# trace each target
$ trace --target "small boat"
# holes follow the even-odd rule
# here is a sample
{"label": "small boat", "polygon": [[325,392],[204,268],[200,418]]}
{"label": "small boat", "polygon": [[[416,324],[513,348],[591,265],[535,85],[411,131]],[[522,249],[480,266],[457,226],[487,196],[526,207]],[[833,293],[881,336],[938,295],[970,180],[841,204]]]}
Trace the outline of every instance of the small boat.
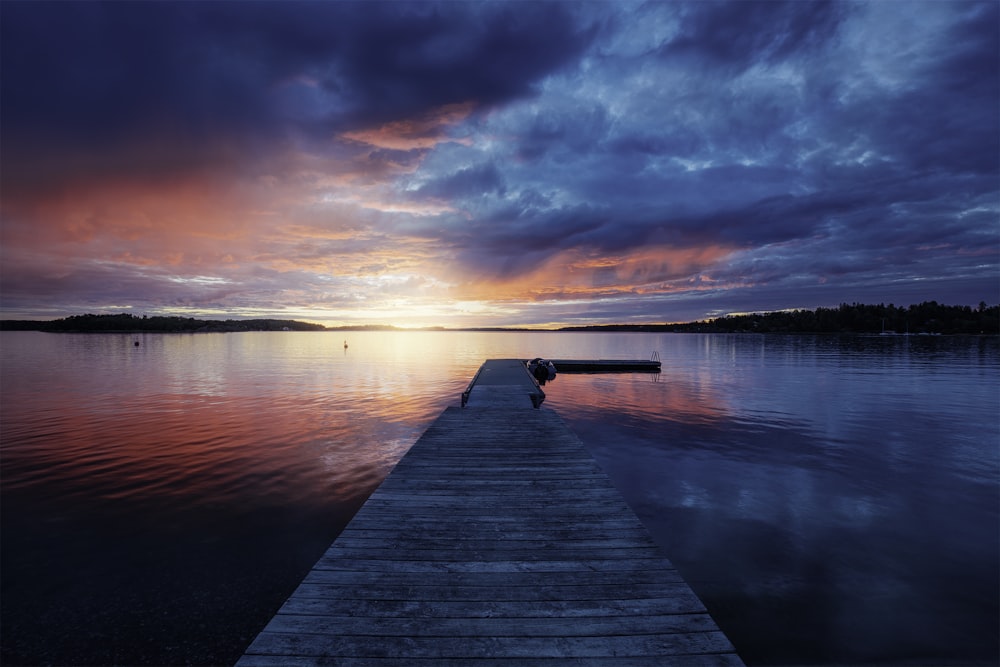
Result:
{"label": "small boat", "polygon": [[547,361],[541,358],[535,358],[528,363],[528,369],[532,376],[538,381],[539,385],[544,385],[546,381],[554,380],[556,373],[556,367],[551,361]]}

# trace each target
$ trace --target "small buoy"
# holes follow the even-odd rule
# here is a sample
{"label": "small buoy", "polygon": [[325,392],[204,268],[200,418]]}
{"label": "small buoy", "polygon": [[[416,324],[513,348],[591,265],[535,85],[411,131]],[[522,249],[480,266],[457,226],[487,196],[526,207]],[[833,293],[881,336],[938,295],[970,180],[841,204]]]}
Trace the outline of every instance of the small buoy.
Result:
{"label": "small buoy", "polygon": [[134,342],[134,346],[138,347],[140,344],[138,340]]}
{"label": "small buoy", "polygon": [[346,340],[344,342],[344,349],[346,349],[348,348],[348,344]]}

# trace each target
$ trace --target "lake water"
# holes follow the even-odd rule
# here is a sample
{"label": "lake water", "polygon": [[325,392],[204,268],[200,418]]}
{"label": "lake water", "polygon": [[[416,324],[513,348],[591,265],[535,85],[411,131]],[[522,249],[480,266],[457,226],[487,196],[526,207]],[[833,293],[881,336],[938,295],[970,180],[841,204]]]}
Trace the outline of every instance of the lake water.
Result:
{"label": "lake water", "polygon": [[446,406],[457,405],[463,389],[487,357],[648,358],[656,350],[664,361],[662,374],[560,375],[546,387],[545,409],[555,409],[579,435],[750,664],[997,664],[1000,659],[1000,350],[997,338],[761,336],[574,333],[367,332],[335,333],[261,333],[181,335],[86,335],[4,332],[0,337],[0,602],[3,664],[232,664],[388,471]]}

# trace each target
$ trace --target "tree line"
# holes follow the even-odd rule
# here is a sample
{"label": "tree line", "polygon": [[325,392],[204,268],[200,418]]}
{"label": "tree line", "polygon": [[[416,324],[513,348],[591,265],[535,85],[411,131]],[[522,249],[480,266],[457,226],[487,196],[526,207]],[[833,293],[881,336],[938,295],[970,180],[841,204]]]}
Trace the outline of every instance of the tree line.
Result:
{"label": "tree line", "polygon": [[[943,305],[933,300],[905,307],[890,305],[842,304],[836,308],[818,308],[814,310],[793,310],[735,315],[683,324],[601,325],[565,327],[558,331],[684,332],[707,333],[824,333],[869,334],[882,333],[1000,335],[1000,306],[989,306],[983,301],[976,307]],[[342,327],[330,329],[322,325],[290,320],[270,319],[228,320],[203,320],[173,316],[137,316],[124,313],[100,315],[89,314],[48,321],[0,320],[0,330],[29,330],[53,332],[125,332],[172,333],[270,331],[324,331],[353,329],[390,330],[394,327]]]}
{"label": "tree line", "polygon": [[792,310],[734,315],[708,320],[680,324],[616,325],[605,327],[572,327],[565,330],[644,331],[712,333],[804,333],[885,334],[1000,334],[1000,306],[989,306],[982,301],[976,309],[968,306],[950,306],[931,301],[904,307],[894,305],[843,304],[836,308],[818,308],[814,310]]}
{"label": "tree line", "polygon": [[50,321],[0,320],[0,330],[29,330],[51,332],[80,332],[109,333],[114,332],[137,333],[191,333],[214,332],[269,331],[322,331],[327,329],[321,325],[291,320],[265,319],[233,320],[204,320],[174,316],[134,316],[127,313],[117,314],[84,314]]}

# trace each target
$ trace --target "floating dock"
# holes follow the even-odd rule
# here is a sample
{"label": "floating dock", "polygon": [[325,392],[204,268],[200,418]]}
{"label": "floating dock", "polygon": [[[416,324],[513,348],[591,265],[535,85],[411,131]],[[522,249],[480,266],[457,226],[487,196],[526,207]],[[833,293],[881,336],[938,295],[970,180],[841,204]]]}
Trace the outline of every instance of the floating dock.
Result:
{"label": "floating dock", "polygon": [[556,369],[557,373],[590,373],[613,372],[644,372],[659,373],[661,369],[661,362],[657,360],[582,360],[560,359],[550,359]]}
{"label": "floating dock", "polygon": [[552,409],[537,409],[510,360],[489,360],[462,398],[468,407],[449,407],[424,433],[365,504],[238,661],[240,666],[347,665],[743,665],[732,645],[579,440]]}

